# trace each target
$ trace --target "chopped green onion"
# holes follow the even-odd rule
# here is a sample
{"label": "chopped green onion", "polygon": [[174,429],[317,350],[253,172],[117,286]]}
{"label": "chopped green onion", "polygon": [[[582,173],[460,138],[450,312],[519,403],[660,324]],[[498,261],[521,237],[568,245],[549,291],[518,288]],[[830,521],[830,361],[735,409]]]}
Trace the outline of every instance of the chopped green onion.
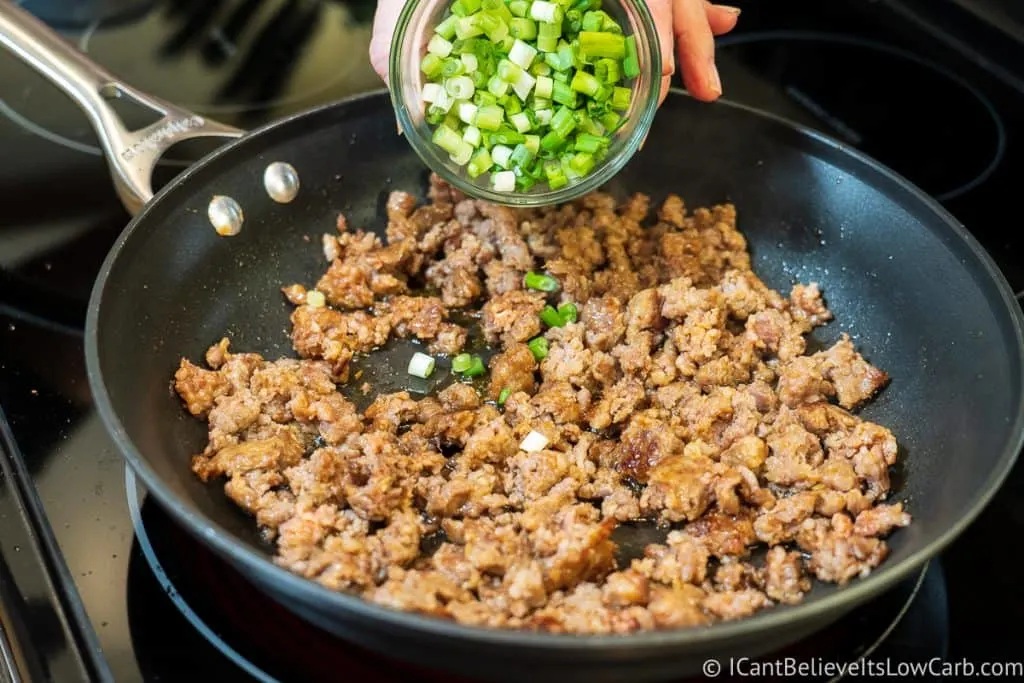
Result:
{"label": "chopped green onion", "polygon": [[513,151],[512,155],[510,157],[510,162],[513,167],[520,168],[529,165],[532,161],[534,156],[524,144],[520,143]]}
{"label": "chopped green onion", "polygon": [[574,150],[580,152],[585,152],[595,154],[602,150],[609,142],[607,138],[600,136],[588,134],[580,134],[575,138]]}
{"label": "chopped green onion", "polygon": [[509,388],[505,388],[500,391],[497,401],[498,406],[503,406],[511,394],[511,390]]}
{"label": "chopped green onion", "polygon": [[466,40],[483,34],[484,32],[477,20],[476,16],[466,16],[458,18],[455,28],[457,38],[461,40]]}
{"label": "chopped green onion", "polygon": [[423,59],[421,66],[421,70],[428,79],[436,78],[442,74],[444,66],[444,59],[435,54],[429,53]]}
{"label": "chopped green onion", "polygon": [[495,131],[499,129],[504,118],[504,112],[501,107],[494,105],[487,105],[478,107],[475,125],[482,130]]}
{"label": "chopped green onion", "polygon": [[522,71],[522,67],[508,60],[501,60],[498,64],[497,76],[503,81],[510,84],[515,83]]}
{"label": "chopped green onion", "polygon": [[492,147],[490,152],[493,163],[504,169],[508,169],[510,166],[510,161],[513,149],[501,144],[497,144]]}
{"label": "chopped green onion", "polygon": [[563,327],[566,321],[562,318],[554,307],[547,305],[541,311],[539,317],[544,324],[549,327]]}
{"label": "chopped green onion", "polygon": [[535,156],[540,152],[540,136],[536,135],[524,135],[525,140],[522,144]]}
{"label": "chopped green onion", "polygon": [[443,38],[450,41],[455,34],[455,28],[457,20],[457,16],[453,14],[448,17],[435,28],[435,32]]}
{"label": "chopped green onion", "polygon": [[455,154],[460,148],[463,141],[460,135],[451,128],[444,124],[442,124],[435,130],[432,141],[450,154]]}
{"label": "chopped green onion", "polygon": [[577,93],[571,88],[569,84],[557,80],[553,82],[552,98],[555,102],[574,109],[577,105],[578,99]]}
{"label": "chopped green onion", "polygon": [[434,370],[436,363],[434,358],[428,355],[419,352],[415,352],[410,360],[407,370],[408,374],[425,379],[430,377]]}
{"label": "chopped green onion", "polygon": [[488,83],[487,90],[496,97],[500,98],[508,92],[510,83],[503,79],[496,73],[495,75],[491,77]]}
{"label": "chopped green onion", "polygon": [[503,105],[507,116],[511,123],[511,116],[515,114],[520,113],[524,110],[521,101],[516,97],[506,97],[506,101]]}
{"label": "chopped green onion", "polygon": [[527,345],[536,360],[541,361],[548,356],[549,348],[549,341],[544,337],[536,337],[528,342]]}
{"label": "chopped green onion", "polygon": [[551,24],[558,23],[562,17],[562,12],[560,8],[557,4],[543,0],[534,0],[530,7],[529,14],[530,18],[539,22],[545,22]]}
{"label": "chopped green onion", "polygon": [[566,185],[568,181],[560,163],[556,161],[546,161],[544,165],[544,170],[550,189],[558,189]]}
{"label": "chopped green onion", "polygon": [[510,192],[514,191],[516,184],[516,174],[512,171],[502,171],[492,174],[492,186],[495,191],[500,192]]}
{"label": "chopped green onion", "polygon": [[562,319],[569,323],[573,323],[577,322],[578,316],[578,310],[575,304],[568,302],[559,306],[557,310]]}
{"label": "chopped green onion", "polygon": [[479,67],[479,61],[476,55],[465,53],[460,55],[460,59],[464,65],[465,72],[471,74],[476,72]]}
{"label": "chopped green onion", "polygon": [[532,125],[529,117],[526,113],[520,112],[509,117],[511,122],[518,132],[525,133],[531,129]]}
{"label": "chopped green onion", "polygon": [[572,111],[567,107],[563,106],[554,114],[550,123],[551,130],[560,137],[564,139],[576,128],[577,123]]}
{"label": "chopped green onion", "polygon": [[621,77],[621,72],[619,62],[615,60],[607,58],[603,58],[598,60],[595,65],[594,72],[595,77],[604,85],[613,85],[618,82]]}
{"label": "chopped green onion", "polygon": [[512,128],[503,126],[497,131],[490,135],[490,139],[493,144],[509,145],[513,145],[521,143],[525,141],[524,135]]}
{"label": "chopped green onion", "polygon": [[[469,102],[459,102],[457,114],[460,121],[472,127],[474,125],[479,108],[476,105]],[[463,137],[465,138],[465,133]]]}
{"label": "chopped green onion", "polygon": [[452,359],[451,366],[452,371],[458,373],[464,373],[470,366],[472,362],[472,357],[467,353],[463,353],[456,356]]}
{"label": "chopped green onion", "polygon": [[455,152],[451,153],[449,156],[452,162],[459,166],[464,166],[470,161],[474,151],[474,147],[464,140],[461,140],[457,147]]}
{"label": "chopped green onion", "polygon": [[484,374],[485,370],[482,360],[479,356],[474,355],[471,360],[469,366],[462,374],[468,377],[478,376]]}
{"label": "chopped green onion", "polygon": [[493,165],[493,159],[487,149],[478,149],[470,160],[467,168],[467,172],[471,178],[476,178],[489,170]]}
{"label": "chopped green onion", "polygon": [[585,60],[603,57],[622,60],[626,55],[625,39],[622,35],[601,32],[581,31],[578,36],[580,56]]}
{"label": "chopped green onion", "polygon": [[455,100],[467,100],[473,95],[475,88],[472,79],[464,75],[460,75],[449,79],[445,81],[445,89]]}
{"label": "chopped green onion", "polygon": [[551,99],[553,94],[554,82],[550,77],[544,76],[538,76],[534,92],[535,98]]}
{"label": "chopped green onion", "polygon": [[436,55],[442,58],[448,57],[452,51],[453,47],[452,43],[447,40],[440,35],[435,34],[431,37],[427,47],[428,53]]}
{"label": "chopped green onion", "polygon": [[570,86],[573,90],[592,97],[596,95],[601,87],[601,82],[595,76],[581,70],[576,72],[570,84]]}
{"label": "chopped green onion", "polygon": [[503,192],[526,192],[541,182],[554,191],[589,174],[608,157],[613,138],[626,122],[621,113],[631,110],[640,71],[636,42],[603,7],[603,0],[449,0],[448,10],[435,24],[419,66],[423,76],[422,100],[432,139],[467,176]]}
{"label": "chopped green onion", "polygon": [[629,89],[620,87],[615,87],[612,92],[611,99],[611,104],[614,109],[621,111],[626,110],[629,108],[631,101],[631,92]]}
{"label": "chopped green onion", "polygon": [[593,154],[582,152],[574,155],[569,163],[572,170],[578,175],[582,177],[591,171],[595,163]]}
{"label": "chopped green onion", "polygon": [[626,53],[623,63],[623,73],[625,77],[630,79],[639,76],[639,62],[635,38],[634,36],[627,36],[624,41],[625,45]]}
{"label": "chopped green onion", "polygon": [[558,41],[562,33],[560,23],[552,22],[553,23],[541,22],[538,27],[537,47],[540,52],[549,53],[555,52],[558,47]]}
{"label": "chopped green onion", "polygon": [[509,53],[509,61],[516,65],[522,69],[528,69],[532,63],[537,53],[537,50],[524,42],[520,39],[516,39]]}
{"label": "chopped green onion", "polygon": [[531,271],[524,276],[524,286],[528,289],[550,293],[558,290],[559,285],[557,280],[553,277],[547,274],[535,273]]}

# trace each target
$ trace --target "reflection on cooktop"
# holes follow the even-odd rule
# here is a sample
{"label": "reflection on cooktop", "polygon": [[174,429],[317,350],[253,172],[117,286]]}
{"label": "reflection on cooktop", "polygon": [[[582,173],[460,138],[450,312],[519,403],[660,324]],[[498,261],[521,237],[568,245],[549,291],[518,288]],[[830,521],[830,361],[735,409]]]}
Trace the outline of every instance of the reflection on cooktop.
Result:
{"label": "reflection on cooktop", "polygon": [[[740,81],[747,70],[774,84],[772,95],[777,100],[780,92],[790,101],[785,110],[797,109],[802,120],[880,160],[939,200],[947,200],[963,194],[985,180],[1001,162],[1006,143],[1003,123],[992,104],[970,84],[942,67],[895,48],[862,39],[814,32],[777,31],[729,36],[720,40],[719,49],[724,57],[721,74],[724,82]],[[746,97],[747,103],[778,111],[778,102],[764,101],[766,95]]]}
{"label": "reflection on cooktop", "polygon": [[[293,0],[246,0],[203,2],[148,2],[136,12],[126,16],[123,3],[88,3],[96,12],[88,23],[65,26],[59,21],[53,22],[78,49],[134,87],[214,118],[243,127],[379,85],[365,58],[369,39],[368,11],[358,3],[304,2]],[[0,100],[0,112],[16,124],[42,138],[88,154],[100,155],[93,131],[71,101],[22,64],[0,63],[0,82],[8,83]],[[114,103],[130,128],[139,127],[155,120],[152,113],[129,104]],[[64,15],[59,6],[73,3],[39,3],[39,16]],[[9,87],[23,81],[23,87]]]}

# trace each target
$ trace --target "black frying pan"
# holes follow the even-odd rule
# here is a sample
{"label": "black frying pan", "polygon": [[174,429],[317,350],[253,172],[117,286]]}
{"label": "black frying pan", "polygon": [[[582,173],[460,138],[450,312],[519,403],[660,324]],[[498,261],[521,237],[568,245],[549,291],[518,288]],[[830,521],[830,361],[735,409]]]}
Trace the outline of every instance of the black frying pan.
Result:
{"label": "black frying pan", "polygon": [[[205,425],[186,415],[167,385],[181,356],[196,359],[225,333],[235,348],[275,356],[293,354],[286,333],[290,308],[279,294],[281,284],[313,281],[323,268],[317,237],[332,230],[339,210],[355,225],[384,229],[383,201],[392,188],[424,190],[427,173],[404,139],[396,135],[390,102],[384,92],[350,99],[280,121],[233,141],[177,177],[148,202],[145,166],[123,169],[147,156],[147,146],[161,146],[160,131],[178,130],[167,138],[210,131],[199,118],[177,127],[163,123],[135,135],[134,147],[108,143],[117,184],[130,209],[145,204],[114,245],[95,285],[86,327],[88,375],[103,420],[128,462],[154,497],[189,531],[227,559],[267,594],[326,630],[401,659],[494,680],[648,680],[695,673],[707,657],[758,655],[801,639],[909,575],[951,542],[981,511],[1008,473],[1022,443],[1022,315],[1006,283],[976,241],[934,201],[879,164],[825,137],[753,110],[725,103],[709,106],[674,91],[664,104],[644,148],[610,186],[612,192],[680,193],[690,205],[735,201],[760,274],[771,287],[786,289],[795,279],[819,281],[837,320],[815,334],[826,345],[848,328],[867,357],[892,375],[892,383],[864,414],[890,427],[902,442],[904,468],[893,498],[906,501],[915,523],[891,537],[892,555],[872,576],[843,588],[819,585],[799,607],[775,607],[747,620],[706,628],[615,637],[588,637],[480,630],[382,608],[329,590],[275,567],[252,522],[227,500],[219,484],[204,486],[189,471],[189,457],[205,445]],[[95,71],[43,27],[7,4],[0,4],[0,39],[64,85],[104,129],[106,140],[121,138],[95,92],[118,82],[113,76]],[[261,182],[265,166],[285,160],[298,170],[302,187],[294,203],[281,205],[268,199]],[[213,233],[206,210],[214,194],[237,199],[246,216],[241,233],[227,240]],[[375,365],[384,375],[400,361]],[[168,107],[170,121],[183,113]]]}

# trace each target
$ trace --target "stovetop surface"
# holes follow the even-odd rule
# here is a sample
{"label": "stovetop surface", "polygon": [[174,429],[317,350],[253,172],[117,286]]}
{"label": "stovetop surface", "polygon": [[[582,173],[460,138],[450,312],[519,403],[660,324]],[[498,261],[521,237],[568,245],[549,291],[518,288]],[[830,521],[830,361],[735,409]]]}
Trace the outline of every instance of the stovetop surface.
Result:
{"label": "stovetop surface", "polygon": [[[1,600],[17,602],[16,619],[5,613],[0,644],[21,644],[18,657],[0,667],[35,670],[51,680],[179,681],[198,669],[223,681],[297,675],[286,663],[268,661],[233,611],[210,606],[210,589],[231,573],[206,556],[149,501],[137,506],[136,492],[126,485],[124,464],[93,409],[82,358],[82,324],[90,287],[106,251],[128,220],[113,191],[94,136],[72,103],[15,59],[0,53],[0,146],[8,163],[0,164],[0,400],[0,572]],[[838,137],[880,159],[938,198],[987,247],[1016,291],[1024,290],[1023,238],[1011,212],[1024,164],[1024,76],[1010,67],[1024,64],[1024,49],[1011,32],[986,26],[959,1],[776,0],[744,3],[739,30],[720,41],[720,66],[727,97],[769,110]],[[365,60],[374,3],[285,0],[125,0],[118,2],[27,2],[23,3],[126,81],[230,124],[248,128],[316,104],[380,86]],[[859,636],[835,635],[844,645],[835,657],[874,653],[921,660],[934,651],[978,661],[1019,658],[1004,626],[1024,617],[1024,604],[1008,539],[1024,532],[1023,476],[1020,465],[978,521],[918,580],[909,582],[856,615]],[[164,179],[185,167],[195,152],[183,152],[163,164]],[[389,681],[380,661],[360,664]]]}

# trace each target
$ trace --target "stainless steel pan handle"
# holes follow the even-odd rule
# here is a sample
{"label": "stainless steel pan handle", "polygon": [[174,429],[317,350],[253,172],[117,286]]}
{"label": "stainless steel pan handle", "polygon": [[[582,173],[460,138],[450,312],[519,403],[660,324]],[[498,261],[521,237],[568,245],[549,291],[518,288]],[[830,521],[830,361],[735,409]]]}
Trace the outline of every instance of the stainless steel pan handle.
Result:
{"label": "stainless steel pan handle", "polygon": [[[0,43],[50,80],[81,107],[93,124],[108,162],[118,196],[130,214],[134,215],[153,197],[152,174],[161,155],[177,142],[198,137],[238,138],[243,131],[208,119],[163,100],[138,91],[90,60],[32,14],[7,0],[0,0]],[[138,130],[130,131],[108,102],[118,98],[127,98],[162,115],[159,120]]]}

